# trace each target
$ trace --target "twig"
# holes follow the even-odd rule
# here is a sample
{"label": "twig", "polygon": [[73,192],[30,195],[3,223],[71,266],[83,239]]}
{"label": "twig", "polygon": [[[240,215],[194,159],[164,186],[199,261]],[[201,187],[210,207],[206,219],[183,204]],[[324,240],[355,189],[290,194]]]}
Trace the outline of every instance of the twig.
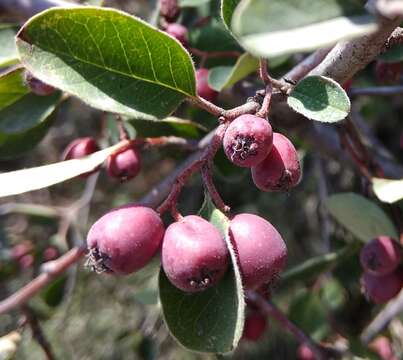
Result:
{"label": "twig", "polygon": [[274,318],[284,328],[288,331],[302,344],[306,344],[312,351],[316,359],[320,360],[324,360],[329,358],[325,350],[321,348],[318,344],[293,323],[271,302],[265,299],[259,294],[257,292],[249,291],[248,290],[247,295],[248,299],[252,301],[259,309],[263,313]]}
{"label": "twig", "polygon": [[11,310],[21,306],[27,302],[53,280],[60,275],[73,264],[80,260],[86,251],[86,247],[82,246],[83,247],[75,247],[57,259],[44,264],[43,264],[42,268],[43,273],[38,276],[30,282],[9,297],[0,302],[0,314],[3,314]]}
{"label": "twig", "polygon": [[211,198],[218,209],[225,213],[229,213],[230,211],[230,207],[226,205],[222,198],[221,197],[214,184],[212,174],[212,166],[211,161],[208,161],[202,168],[202,172],[201,170],[203,182]]}
{"label": "twig", "polygon": [[50,218],[57,218],[63,216],[63,208],[54,207],[45,205],[34,204],[28,203],[19,203],[11,202],[0,205],[0,216],[7,215],[13,213],[23,214],[32,216],[36,216]]}
{"label": "twig", "polygon": [[394,299],[388,302],[388,303],[383,309],[372,321],[366,328],[363,332],[360,338],[363,342],[367,344],[380,332],[390,323],[390,321],[403,311],[403,291],[401,291],[399,295]]}
{"label": "twig", "polygon": [[41,347],[44,352],[46,356],[47,360],[54,360],[55,357],[50,344],[46,338],[44,333],[38,320],[34,313],[27,305],[23,305],[21,309],[25,317],[26,324],[30,326],[32,332],[32,336]]}
{"label": "twig", "polygon": [[264,97],[261,108],[256,114],[256,116],[263,117],[261,118],[267,119],[270,107],[270,105],[272,94],[272,86],[270,82],[266,85],[265,97],[264,95]]}
{"label": "twig", "polygon": [[403,87],[402,85],[398,85],[396,86],[379,86],[375,87],[355,88],[351,88],[348,92],[349,95],[353,97],[354,96],[392,96],[396,95],[401,94],[403,93]]}
{"label": "twig", "polygon": [[174,136],[166,136],[164,137],[150,138],[146,138],[144,139],[145,143],[146,146],[159,147],[172,146],[177,147],[184,150],[190,151],[194,151],[198,150],[198,140],[186,139]]}

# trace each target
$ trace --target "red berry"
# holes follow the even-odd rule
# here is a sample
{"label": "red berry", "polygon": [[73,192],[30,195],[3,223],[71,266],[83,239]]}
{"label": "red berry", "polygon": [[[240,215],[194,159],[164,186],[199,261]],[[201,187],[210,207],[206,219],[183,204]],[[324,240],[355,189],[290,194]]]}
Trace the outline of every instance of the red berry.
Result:
{"label": "red berry", "polygon": [[33,76],[30,72],[26,71],[25,74],[25,82],[26,84],[35,95],[42,96],[46,96],[50,95],[55,92],[55,88],[45,83]]}
{"label": "red berry", "polygon": [[401,276],[397,272],[393,272],[387,275],[381,276],[375,276],[368,273],[363,274],[360,281],[361,283],[362,290],[369,300],[377,304],[382,304],[387,302],[391,299],[398,294],[403,284]]}
{"label": "red berry", "polygon": [[224,239],[218,230],[210,223],[206,220],[198,216],[192,215],[185,217],[179,221],[172,224],[167,228],[164,238],[162,248],[162,266],[167,276],[174,286],[182,290],[188,292],[194,292],[201,291],[216,284],[223,276],[228,266],[229,254]]}
{"label": "red berry", "polygon": [[166,21],[171,22],[175,21],[179,16],[180,14],[180,8],[178,4],[178,0],[160,0],[159,8],[160,12],[160,15],[165,18]]}
{"label": "red berry", "polygon": [[170,35],[175,38],[185,47],[188,45],[188,31],[186,27],[180,24],[176,23],[172,23],[167,26],[165,31]]}
{"label": "red berry", "polygon": [[59,250],[52,246],[50,246],[46,248],[43,253],[43,257],[44,261],[50,261],[56,259],[58,256],[59,258]]}
{"label": "red berry", "polygon": [[385,336],[378,336],[376,339],[369,344],[369,348],[376,352],[382,360],[395,360],[399,359],[395,356],[390,340]]}
{"label": "red berry", "polygon": [[23,242],[14,246],[11,250],[11,256],[14,260],[18,260],[19,259],[25,255],[32,251],[32,244],[28,241],[23,241]]}
{"label": "red berry", "polygon": [[388,274],[394,271],[399,265],[401,261],[401,251],[398,243],[388,236],[380,236],[367,243],[362,249],[360,255],[360,262],[365,271],[374,275],[380,276]]}
{"label": "red berry", "polygon": [[381,61],[377,61],[375,67],[375,75],[377,82],[382,84],[383,83],[392,84],[397,83],[399,82],[402,71],[402,64],[400,63],[388,63]]}
{"label": "red berry", "polygon": [[252,167],[252,177],[255,184],[261,191],[270,191],[274,192],[279,191],[287,191],[298,184],[301,178],[301,169],[297,151],[289,139],[279,133],[273,133],[273,144],[272,149],[267,157],[260,163],[254,167]]}
{"label": "red berry", "polygon": [[127,205],[112,210],[96,221],[91,228],[87,236],[87,244],[89,251],[89,257],[87,263],[95,272],[109,272],[119,274],[129,274],[138,270],[146,265],[152,258],[160,247],[164,232],[164,227],[160,216],[151,208],[139,205]]}
{"label": "red berry", "polygon": [[33,266],[34,262],[34,258],[33,255],[29,254],[22,256],[18,261],[19,264],[22,269],[27,269]]}
{"label": "red berry", "polygon": [[302,344],[298,347],[297,352],[297,359],[300,360],[315,360],[315,357],[311,349],[305,344]]}
{"label": "red berry", "polygon": [[141,168],[141,158],[138,149],[134,147],[131,147],[122,151],[112,155],[108,158],[107,165],[107,171],[110,177],[121,179],[119,180],[123,181],[128,180],[134,178],[140,172]]}
{"label": "red berry", "polygon": [[242,167],[252,167],[263,161],[268,155],[272,147],[273,137],[272,129],[269,122],[260,117],[254,115],[246,114],[238,117],[230,124],[226,131],[223,141],[224,150],[229,160],[235,164]]}
{"label": "red berry", "polygon": [[256,289],[265,284],[272,283],[276,280],[286,263],[287,255],[287,248],[281,236],[275,228],[266,220],[256,215],[243,213],[235,216],[230,223],[230,234],[237,256],[243,282],[246,289]]}
{"label": "red berry", "polygon": [[258,312],[252,312],[246,317],[243,332],[243,339],[255,342],[259,340],[265,332],[267,325],[267,321],[265,317]]}
{"label": "red berry", "polygon": [[91,137],[82,137],[84,138],[79,138],[70,143],[65,150],[62,156],[63,160],[78,159],[91,154],[99,150],[99,148],[95,140]]}
{"label": "red berry", "polygon": [[218,92],[211,88],[208,83],[208,78],[209,70],[204,68],[201,68],[196,71],[196,83],[197,91],[198,95],[205,99],[209,101],[213,101],[217,98]]}

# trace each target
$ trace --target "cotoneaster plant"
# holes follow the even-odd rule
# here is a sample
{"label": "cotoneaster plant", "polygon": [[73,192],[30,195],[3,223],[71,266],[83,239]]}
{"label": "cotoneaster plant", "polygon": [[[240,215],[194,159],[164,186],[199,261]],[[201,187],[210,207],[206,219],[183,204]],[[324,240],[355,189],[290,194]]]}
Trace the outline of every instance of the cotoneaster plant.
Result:
{"label": "cotoneaster plant", "polygon": [[[377,103],[355,101],[360,96],[398,94],[401,80],[401,50],[392,48],[402,42],[401,21],[375,1],[376,16],[370,16],[359,1],[347,6],[341,1],[298,2],[255,0],[186,1],[159,0],[152,12],[149,2],[137,2],[132,10],[138,15],[100,6],[60,6],[60,0],[14,1],[16,13],[27,18],[18,30],[13,16],[7,24],[0,24],[0,36],[5,45],[0,57],[0,107],[0,167],[0,197],[24,194],[22,205],[17,197],[0,208],[0,216],[20,214],[3,225],[7,236],[0,232],[0,278],[12,281],[15,267],[28,276],[40,274],[15,294],[0,302],[0,314],[19,308],[22,316],[14,323],[20,333],[27,325],[49,359],[55,358],[39,322],[46,322],[34,314],[44,304],[26,304],[36,294],[52,309],[78,288],[91,294],[91,307],[71,305],[89,312],[79,319],[95,316],[94,327],[108,323],[105,353],[99,355],[93,334],[103,334],[91,326],[73,339],[87,339],[92,346],[90,358],[123,356],[122,347],[136,329],[136,356],[162,345],[166,353],[155,355],[175,358],[174,345],[148,324],[160,324],[159,313],[173,338],[190,351],[202,353],[248,358],[248,351],[263,346],[262,336],[279,340],[279,351],[274,355],[269,348],[262,358],[292,353],[292,358],[325,360],[345,356],[365,356],[376,317],[387,315],[402,289],[401,209],[398,203],[403,197],[398,147],[382,148],[390,136],[397,142],[393,115],[399,114],[398,97],[388,113],[393,129],[379,119]],[[110,313],[99,308],[103,295],[117,307],[112,322],[100,318]],[[294,337],[295,345],[288,337],[275,335],[276,325],[267,331],[268,317]],[[352,320],[341,315],[352,313],[356,303],[372,309]],[[86,276],[65,270],[85,257]],[[396,84],[396,87],[360,88],[361,84]],[[66,192],[60,183],[81,176]],[[67,197],[79,188],[82,195],[67,205]],[[72,309],[66,319],[66,342],[70,343],[68,320],[76,315]],[[48,221],[32,226],[30,220],[39,216]],[[29,19],[23,13],[28,7],[31,15],[45,9]],[[44,138],[38,154],[33,148]],[[63,153],[59,145],[71,141]]]}

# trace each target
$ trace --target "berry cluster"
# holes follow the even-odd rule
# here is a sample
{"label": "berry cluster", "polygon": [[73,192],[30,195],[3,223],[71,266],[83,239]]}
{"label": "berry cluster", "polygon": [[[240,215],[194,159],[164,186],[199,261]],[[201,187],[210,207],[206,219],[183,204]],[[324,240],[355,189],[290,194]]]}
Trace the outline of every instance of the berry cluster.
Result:
{"label": "berry cluster", "polygon": [[361,283],[362,289],[368,299],[377,304],[385,303],[398,294],[403,286],[403,278],[401,270],[399,268],[402,258],[400,245],[394,240],[387,236],[379,236],[368,243],[361,249],[360,258],[361,265],[364,269],[364,273],[361,278]]}

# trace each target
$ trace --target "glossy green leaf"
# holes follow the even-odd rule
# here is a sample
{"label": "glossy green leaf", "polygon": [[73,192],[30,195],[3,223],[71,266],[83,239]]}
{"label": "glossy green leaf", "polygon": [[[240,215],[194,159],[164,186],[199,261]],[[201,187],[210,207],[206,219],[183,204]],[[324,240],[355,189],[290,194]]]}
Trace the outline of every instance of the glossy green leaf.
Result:
{"label": "glossy green leaf", "polygon": [[51,283],[41,292],[41,296],[47,305],[51,307],[55,307],[59,305],[63,300],[65,293],[65,289],[67,278],[66,276],[61,276]]}
{"label": "glossy green leaf", "polygon": [[294,267],[284,272],[281,276],[281,286],[285,286],[290,285],[298,281],[303,282],[312,281],[310,280],[315,279],[321,274],[331,270],[344,260],[358,251],[359,247],[356,243],[352,243],[337,251],[326,254],[313,257]]}
{"label": "glossy green leaf", "polygon": [[103,110],[151,120],[163,118],[170,114],[186,96],[195,96],[195,80],[193,63],[188,53],[178,42],[166,34],[152,27],[141,20],[119,11],[110,9],[85,7],[75,8],[52,8],[30,19],[17,34],[17,45],[22,63],[39,79],[53,86],[76,96],[91,106]]}
{"label": "glossy green leaf", "polygon": [[206,129],[194,122],[174,117],[169,117],[158,122],[147,120],[138,119],[134,119],[128,120],[135,129],[136,133],[138,137],[152,137],[171,136],[175,136],[185,138],[198,138],[206,133]]}
{"label": "glossy green leaf", "polygon": [[23,79],[24,69],[22,68],[18,68],[7,71],[0,76],[0,110],[8,106],[16,101],[25,95],[30,92],[30,91],[25,84]]}
{"label": "glossy green leaf", "polygon": [[293,299],[290,305],[288,314],[289,319],[305,332],[313,338],[314,340],[319,341],[326,337],[330,333],[330,328],[327,316],[327,309],[317,293],[311,292],[302,292]]}
{"label": "glossy green leaf", "polygon": [[16,26],[14,25],[1,24],[0,27],[0,67],[8,66],[14,64],[18,62],[18,58],[16,46],[15,41],[16,30]]}
{"label": "glossy green leaf", "polygon": [[220,91],[224,89],[229,88],[233,85],[258,69],[259,65],[259,60],[247,53],[241,55],[234,66],[221,66],[210,69],[208,81],[211,87],[216,90]]}
{"label": "glossy green leaf", "polygon": [[57,92],[50,96],[39,96],[29,93],[25,95],[10,105],[4,108],[0,112],[0,159],[17,157],[33,148],[46,134],[53,122],[53,114],[59,102],[61,94]]}
{"label": "glossy green leaf", "polygon": [[390,219],[380,207],[373,202],[355,193],[341,193],[330,196],[326,201],[326,205],[330,213],[336,220],[361,241],[367,242],[380,235],[387,235],[398,239],[398,235],[395,227]]}
{"label": "glossy green leaf", "polygon": [[117,144],[113,146],[96,152],[88,156],[78,159],[70,160],[42,166],[26,169],[9,172],[0,174],[0,197],[15,195],[47,187],[70,179],[82,174],[92,171],[105,161],[110,155],[122,147],[122,144]]}
{"label": "glossy green leaf", "polygon": [[403,180],[397,180],[378,178],[374,178],[372,179],[374,194],[382,201],[388,203],[393,203],[403,199]]}
{"label": "glossy green leaf", "polygon": [[351,105],[349,98],[343,88],[336,82],[329,78],[321,76],[309,76],[300,81],[294,88],[290,94],[287,101],[288,105],[297,112],[312,120],[331,123],[343,120],[349,114]]}
{"label": "glossy green leaf", "polygon": [[234,13],[235,9],[240,2],[242,0],[221,0],[221,15],[224,23],[229,30],[231,29],[231,25],[233,13]]}
{"label": "glossy green leaf", "polygon": [[228,245],[233,263],[233,270],[229,269],[222,280],[214,287],[199,293],[185,293],[175,287],[171,284],[161,269],[160,276],[160,297],[164,318],[171,333],[178,342],[187,348],[194,351],[213,353],[227,353],[235,348],[242,334],[244,319],[244,313],[245,305],[239,270],[236,265],[235,255],[228,234],[228,219],[207,199],[201,212],[222,232]]}
{"label": "glossy green leaf", "polygon": [[303,51],[309,51],[334,44],[339,41],[369,34],[378,28],[374,17],[366,13],[363,6],[359,1],[339,0],[242,0],[233,12],[231,20],[231,28],[245,49],[256,56],[269,57]]}

